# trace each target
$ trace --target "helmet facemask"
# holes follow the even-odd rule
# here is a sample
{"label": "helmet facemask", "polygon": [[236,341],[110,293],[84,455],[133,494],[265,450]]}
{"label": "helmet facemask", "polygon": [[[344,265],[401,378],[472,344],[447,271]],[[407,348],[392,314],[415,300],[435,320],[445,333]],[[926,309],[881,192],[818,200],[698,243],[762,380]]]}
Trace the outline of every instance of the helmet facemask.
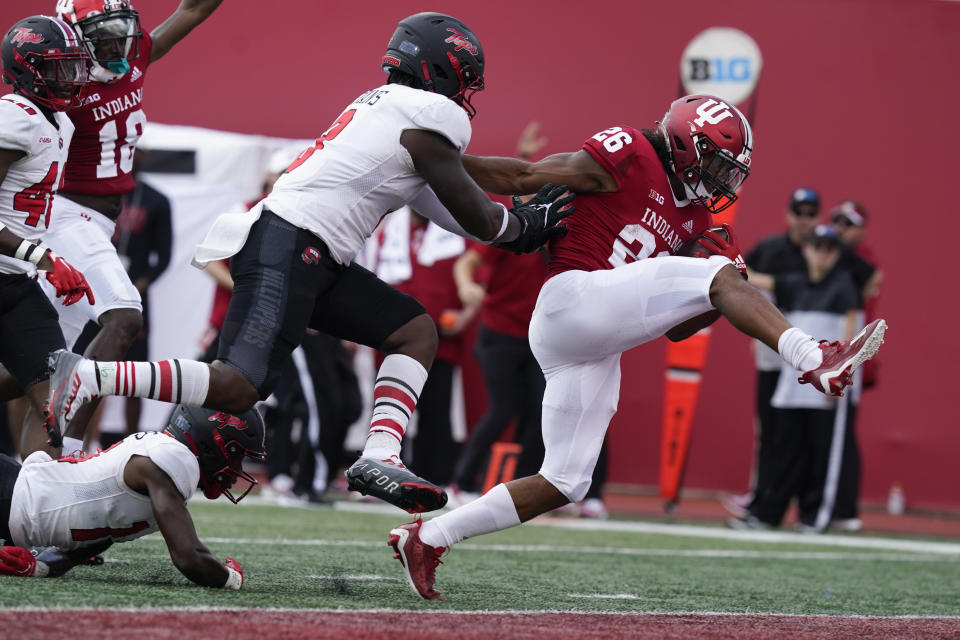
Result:
{"label": "helmet facemask", "polygon": [[34,75],[34,79],[32,88],[19,87],[25,96],[45,107],[53,110],[60,111],[78,107],[82,104],[86,91],[86,85],[89,81],[90,60],[80,49],[72,51],[55,51],[42,54],[32,53],[22,56],[18,50],[13,53],[15,61]]}
{"label": "helmet facemask", "polygon": [[[185,434],[200,464],[200,487],[207,499],[215,499],[224,494],[235,505],[246,496],[258,483],[257,479],[242,469],[242,463],[245,456],[260,460],[266,459],[263,452],[249,450],[236,440],[226,442],[219,431],[214,431],[213,440],[216,447],[215,451],[208,450],[200,452],[190,434]],[[238,480],[242,480],[247,484],[239,496],[235,496],[232,489]]]}
{"label": "helmet facemask", "polygon": [[98,14],[82,19],[78,24],[80,37],[94,61],[99,65],[114,74],[123,75],[130,71],[129,60],[139,58],[139,43],[142,33],[138,13],[130,9],[120,9]]}
{"label": "helmet facemask", "polygon": [[471,66],[467,65],[462,66],[459,60],[451,52],[447,52],[451,65],[457,74],[460,86],[460,90],[450,98],[467,112],[469,118],[471,119],[476,115],[477,111],[475,107],[471,104],[472,97],[477,93],[485,89],[485,83],[482,75],[477,74]]}
{"label": "helmet facemask", "polygon": [[749,174],[749,150],[742,153],[739,158],[734,158],[731,152],[718,146],[708,136],[698,135],[693,138],[699,161],[684,172],[682,177],[686,191],[692,202],[703,206],[716,215],[733,204],[738,198],[736,192]]}

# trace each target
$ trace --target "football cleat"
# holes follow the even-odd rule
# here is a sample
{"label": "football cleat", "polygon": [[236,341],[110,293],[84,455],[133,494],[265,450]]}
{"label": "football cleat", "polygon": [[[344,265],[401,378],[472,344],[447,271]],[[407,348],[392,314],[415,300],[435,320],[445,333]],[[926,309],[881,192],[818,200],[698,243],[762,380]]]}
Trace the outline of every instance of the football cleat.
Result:
{"label": "football cleat", "polygon": [[48,354],[47,371],[49,375],[49,391],[47,406],[45,412],[45,421],[49,437],[52,432],[64,433],[66,429],[79,407],[97,396],[83,380],[78,371],[80,365],[86,359],[63,348]]}
{"label": "football cleat", "polygon": [[388,543],[395,551],[394,558],[400,560],[409,585],[418,596],[430,600],[446,600],[434,588],[436,565],[443,563],[440,559],[447,549],[443,547],[433,547],[424,543],[419,536],[419,531],[423,521],[419,517],[412,522],[401,525],[391,530]]}
{"label": "football cleat", "polygon": [[877,319],[870,323],[850,341],[838,342],[821,341],[820,347],[822,351],[823,361],[820,367],[803,373],[797,380],[802,384],[812,384],[815,388],[829,396],[842,396],[844,388],[851,383],[853,371],[876,354],[880,346],[884,342],[883,338],[887,325],[883,319]]}
{"label": "football cleat", "polygon": [[345,473],[349,489],[365,495],[371,495],[403,509],[409,513],[418,513],[431,511],[442,508],[447,502],[447,494],[439,487],[419,477],[406,468],[395,455],[381,461],[366,457],[359,458]]}

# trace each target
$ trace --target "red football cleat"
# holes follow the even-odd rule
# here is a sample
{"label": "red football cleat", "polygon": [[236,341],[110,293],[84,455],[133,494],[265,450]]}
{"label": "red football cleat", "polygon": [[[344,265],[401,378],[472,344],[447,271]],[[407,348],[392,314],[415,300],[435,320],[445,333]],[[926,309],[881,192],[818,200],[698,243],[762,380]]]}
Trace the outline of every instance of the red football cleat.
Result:
{"label": "red football cleat", "polygon": [[396,553],[394,557],[400,560],[403,567],[409,585],[417,595],[425,599],[434,600],[446,600],[433,587],[435,579],[436,566],[441,563],[440,558],[447,549],[443,547],[433,547],[422,542],[419,536],[419,531],[422,524],[422,519],[418,518],[413,522],[401,525],[391,530],[388,545],[393,547]]}
{"label": "red football cleat", "polygon": [[823,353],[823,361],[819,368],[804,372],[797,380],[802,384],[811,384],[820,391],[830,396],[842,396],[844,388],[850,384],[853,372],[862,364],[874,356],[883,342],[883,338],[887,325],[883,319],[877,319],[870,323],[856,336],[848,342],[831,342],[821,341],[820,347]]}

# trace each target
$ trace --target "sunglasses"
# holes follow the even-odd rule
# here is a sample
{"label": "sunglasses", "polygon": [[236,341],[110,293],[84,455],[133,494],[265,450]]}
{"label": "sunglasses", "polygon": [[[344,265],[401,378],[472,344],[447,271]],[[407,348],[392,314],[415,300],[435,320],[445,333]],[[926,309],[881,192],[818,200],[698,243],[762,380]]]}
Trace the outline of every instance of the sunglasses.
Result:
{"label": "sunglasses", "polygon": [[831,223],[835,226],[842,227],[846,228],[849,227],[857,226],[848,219],[842,216],[834,217]]}
{"label": "sunglasses", "polygon": [[798,211],[796,210],[791,210],[792,215],[799,218],[803,218],[804,217],[813,219],[819,217],[819,212],[814,210],[815,211],[803,210]]}

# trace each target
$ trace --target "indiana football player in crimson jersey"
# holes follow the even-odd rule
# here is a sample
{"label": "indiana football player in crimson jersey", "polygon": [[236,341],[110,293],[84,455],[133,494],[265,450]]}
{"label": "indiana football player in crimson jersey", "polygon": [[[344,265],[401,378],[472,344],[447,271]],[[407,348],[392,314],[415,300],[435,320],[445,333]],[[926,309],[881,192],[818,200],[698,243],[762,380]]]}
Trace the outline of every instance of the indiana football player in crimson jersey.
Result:
{"label": "indiana football player in crimson jersey", "polygon": [[[75,127],[61,188],[53,206],[53,224],[44,237],[46,243],[85,273],[97,300],[94,305],[79,305],[60,312],[60,322],[68,348],[73,346],[89,319],[98,323],[102,328],[85,351],[92,358],[112,360],[123,357],[142,327],[141,294],[130,281],[111,241],[123,194],[135,189],[132,171],[134,150],[147,122],[142,103],[147,69],[216,9],[222,0],[183,0],[174,12],[148,34],[142,30],[139,16],[128,0],[57,0],[56,15],[70,25],[94,62],[90,72],[92,79],[82,104],[68,114]],[[85,409],[68,435],[68,450],[79,448],[92,407]]]}
{"label": "indiana football player in crimson jersey", "polygon": [[[199,487],[209,500],[224,495],[235,504],[258,482],[241,468],[245,457],[264,460],[264,422],[255,409],[239,416],[198,408],[177,406],[163,431],[139,432],[98,453],[54,458],[41,450],[32,454],[21,464],[0,453],[0,536],[9,546],[0,547],[0,574],[28,577],[56,577],[110,547],[160,530],[175,566],[191,581],[204,586],[240,589],[243,583],[243,568],[229,556],[223,564],[200,542],[185,504]],[[232,491],[237,480],[247,484],[237,497]],[[35,558],[28,549],[40,550]]]}
{"label": "indiana football player in crimson jersey", "polygon": [[544,185],[531,201],[509,210],[491,201],[465,171],[460,159],[471,137],[472,96],[483,87],[484,53],[476,36],[459,20],[440,13],[419,13],[400,21],[380,62],[388,81],[356,97],[316,141],[292,162],[267,196],[246,213],[220,216],[194,254],[195,265],[229,257],[234,286],[215,361],[211,364],[179,359],[156,362],[92,362],[62,350],[51,357],[55,372],[49,404],[51,417],[60,426],[74,419],[78,406],[101,395],[128,395],[241,412],[271,393],[278,380],[281,366],[309,328],[383,351],[385,356],[377,376],[369,435],[361,458],[346,472],[349,486],[415,513],[441,508],[448,498],[442,489],[409,471],[400,461],[401,441],[437,350],[437,329],[419,302],[393,288],[353,261],[384,215],[407,204],[448,231],[514,251],[531,252],[564,230],[556,224],[572,212],[566,188]]}
{"label": "indiana football player in crimson jersey", "polygon": [[[746,270],[731,227],[724,225],[729,240],[710,230],[713,215],[731,205],[749,171],[754,139],[749,124],[737,108],[713,96],[695,95],[676,100],[655,129],[641,131],[624,125],[605,129],[587,140],[579,151],[552,155],[534,164],[515,159],[465,157],[464,166],[483,188],[497,193],[526,193],[549,181],[562,181],[579,194],[577,211],[564,222],[570,232],[550,242],[551,259],[529,329],[530,344],[546,378],[542,419],[545,458],[539,473],[495,487],[476,501],[424,523],[419,519],[391,530],[389,541],[402,563],[410,586],[424,599],[442,599],[434,588],[435,568],[443,552],[464,539],[513,526],[565,504],[581,500],[588,489],[607,426],[617,408],[620,383],[620,357],[623,351],[665,335],[672,340],[684,339],[723,315],[738,329],[763,341],[804,374],[801,378],[826,394],[840,394],[853,370],[878,350],[886,324],[881,319],[847,343],[820,344],[788,323],[772,304],[744,278]],[[695,258],[674,255],[697,236]]]}
{"label": "indiana football player in crimson jersey", "polygon": [[[36,270],[45,271],[45,277],[63,304],[55,303],[57,307],[74,304],[87,296],[90,304],[94,301],[83,275],[39,241],[50,220],[51,204],[65,163],[73,126],[64,111],[79,104],[88,78],[89,59],[71,29],[63,21],[35,15],[17,22],[6,34],[1,43],[3,81],[14,88],[0,99],[0,276],[0,363],[13,374],[4,393],[13,396],[26,394],[29,408],[26,414],[25,435],[18,450],[24,455],[44,446],[41,418],[47,392],[46,352],[65,345],[57,320],[57,312],[37,284]],[[49,436],[54,447],[59,447],[59,434]],[[20,435],[19,424],[12,431]],[[91,306],[85,302],[75,306]]]}

